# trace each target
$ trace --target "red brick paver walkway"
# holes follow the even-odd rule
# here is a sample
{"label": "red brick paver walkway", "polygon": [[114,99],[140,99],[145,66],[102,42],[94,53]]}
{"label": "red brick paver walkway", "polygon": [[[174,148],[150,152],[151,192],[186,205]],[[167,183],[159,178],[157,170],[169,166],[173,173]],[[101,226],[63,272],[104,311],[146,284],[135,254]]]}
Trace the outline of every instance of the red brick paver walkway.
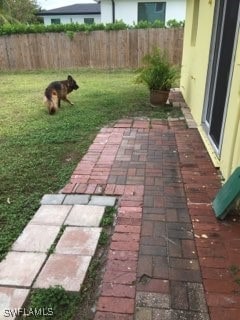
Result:
{"label": "red brick paver walkway", "polygon": [[236,320],[240,318],[240,224],[228,219],[223,222],[217,221],[211,207],[211,203],[220,186],[220,178],[217,171],[213,166],[196,129],[188,129],[184,121],[138,120],[125,119],[117,122],[113,127],[102,129],[72,175],[70,183],[64,188],[63,193],[82,193],[119,196],[119,204],[116,224],[110,247],[94,320],[156,320],[186,320]]}

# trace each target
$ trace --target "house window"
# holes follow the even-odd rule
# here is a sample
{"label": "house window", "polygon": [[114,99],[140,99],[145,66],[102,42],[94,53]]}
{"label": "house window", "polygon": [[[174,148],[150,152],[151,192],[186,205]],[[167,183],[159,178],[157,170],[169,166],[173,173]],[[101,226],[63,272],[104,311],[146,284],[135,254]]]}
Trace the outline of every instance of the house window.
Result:
{"label": "house window", "polygon": [[51,19],[51,24],[60,24],[61,22],[59,18],[54,18],[56,19]]}
{"label": "house window", "polygon": [[94,22],[94,18],[84,18],[84,23],[87,24],[93,24]]}
{"label": "house window", "polygon": [[153,22],[156,20],[160,20],[165,23],[166,3],[167,2],[142,2],[138,3],[138,21],[144,21]]}

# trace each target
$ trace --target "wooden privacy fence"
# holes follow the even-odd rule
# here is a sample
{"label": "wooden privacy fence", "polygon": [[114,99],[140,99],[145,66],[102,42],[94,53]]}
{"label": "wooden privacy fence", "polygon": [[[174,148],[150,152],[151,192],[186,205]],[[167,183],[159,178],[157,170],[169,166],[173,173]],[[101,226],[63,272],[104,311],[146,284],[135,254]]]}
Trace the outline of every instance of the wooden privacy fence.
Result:
{"label": "wooden privacy fence", "polygon": [[66,33],[25,34],[4,36],[0,36],[0,70],[25,70],[48,69],[57,69],[87,67],[108,69],[125,68],[135,68],[140,66],[142,58],[145,54],[150,52],[153,47],[157,47],[168,51],[171,62],[177,65],[181,63],[183,40],[183,29],[135,29],[131,30],[107,31],[94,31],[89,33],[81,32],[75,33],[72,40]]}

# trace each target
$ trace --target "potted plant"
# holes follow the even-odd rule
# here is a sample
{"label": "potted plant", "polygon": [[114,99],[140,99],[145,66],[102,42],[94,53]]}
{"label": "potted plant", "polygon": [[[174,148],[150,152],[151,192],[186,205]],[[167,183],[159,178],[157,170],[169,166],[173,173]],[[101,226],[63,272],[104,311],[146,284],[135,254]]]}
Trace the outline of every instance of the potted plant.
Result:
{"label": "potted plant", "polygon": [[146,84],[150,91],[150,103],[153,105],[164,105],[168,99],[169,94],[170,90],[176,83],[180,76],[180,72],[179,67],[174,66],[170,63],[166,52],[162,52],[156,47],[151,53],[144,56],[143,59],[143,66],[138,69],[138,75],[136,79],[136,83],[142,83]]}

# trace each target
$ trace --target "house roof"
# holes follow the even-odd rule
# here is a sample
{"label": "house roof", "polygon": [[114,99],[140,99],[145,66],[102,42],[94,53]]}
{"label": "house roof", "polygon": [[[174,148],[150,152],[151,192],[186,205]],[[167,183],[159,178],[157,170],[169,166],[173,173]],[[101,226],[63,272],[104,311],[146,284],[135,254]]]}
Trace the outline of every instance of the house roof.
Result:
{"label": "house roof", "polygon": [[38,13],[39,16],[59,15],[78,15],[85,14],[83,15],[90,14],[100,14],[101,12],[99,3],[93,4],[95,3],[86,3],[84,4],[75,4],[58,8],[49,10],[44,10]]}

